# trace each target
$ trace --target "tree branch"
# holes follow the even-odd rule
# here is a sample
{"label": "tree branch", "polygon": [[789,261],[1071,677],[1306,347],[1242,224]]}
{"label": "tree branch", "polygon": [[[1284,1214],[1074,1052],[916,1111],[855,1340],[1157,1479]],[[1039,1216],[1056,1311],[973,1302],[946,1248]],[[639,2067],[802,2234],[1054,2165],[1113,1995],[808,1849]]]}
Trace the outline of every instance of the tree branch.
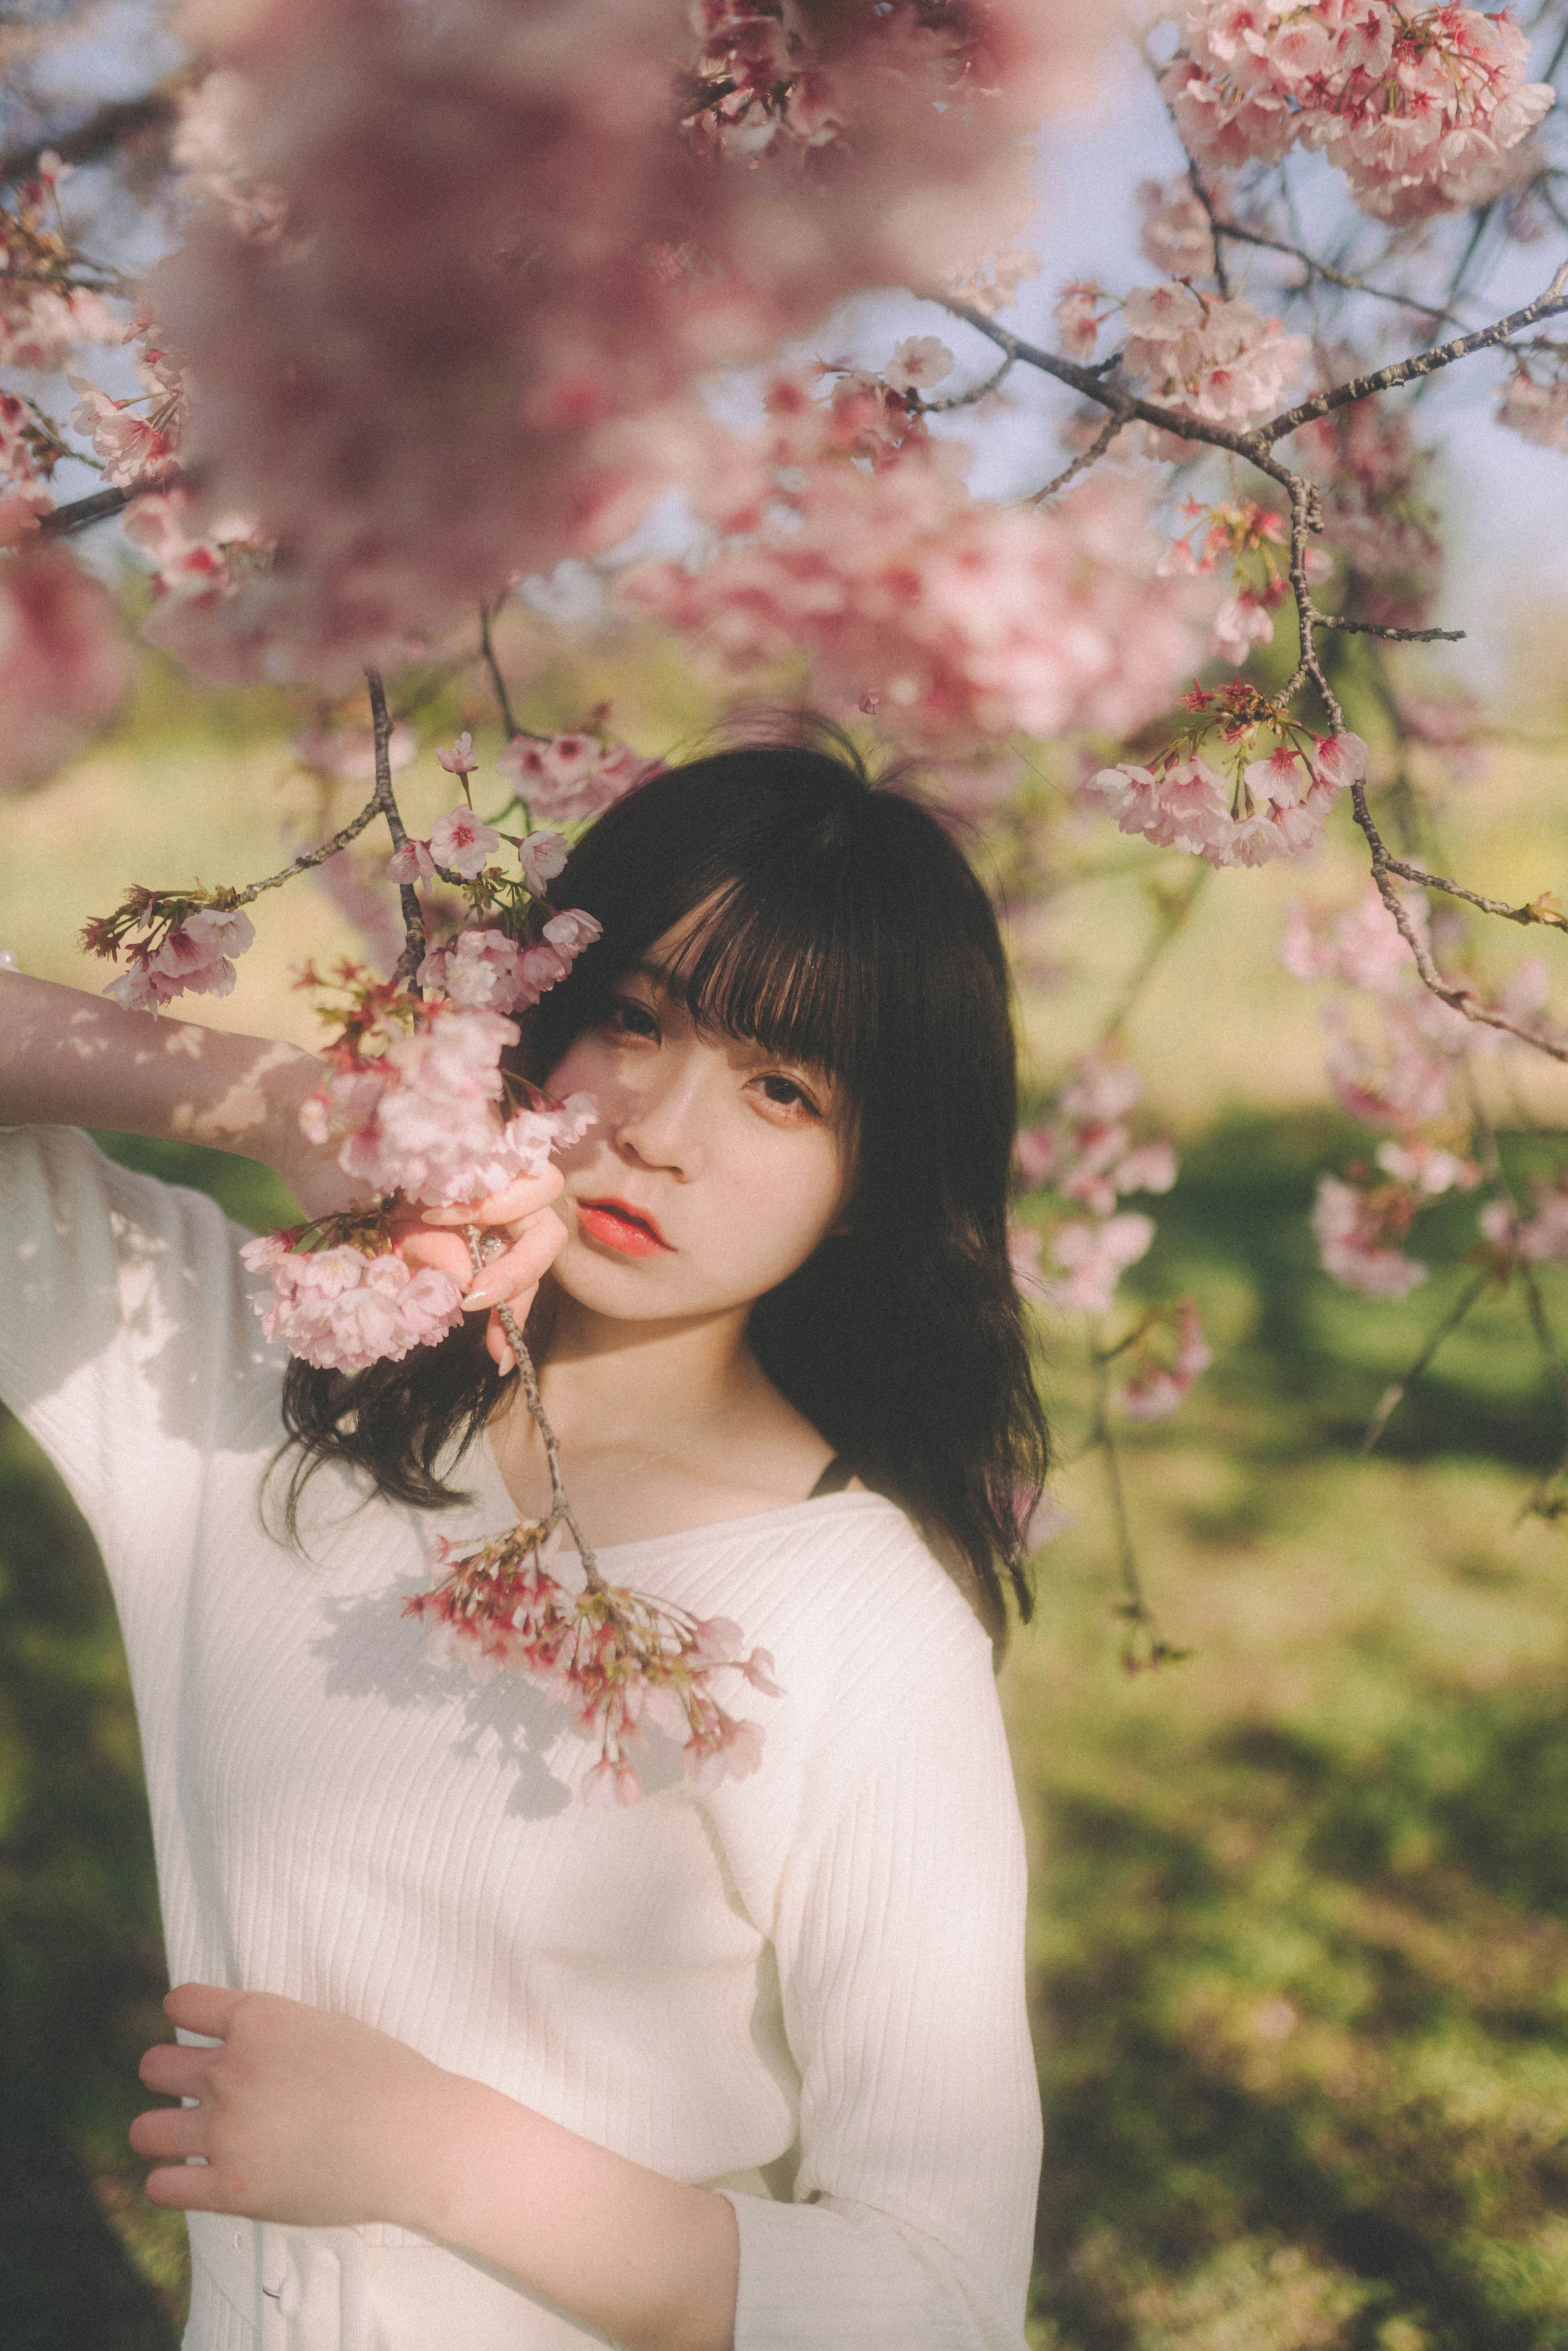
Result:
{"label": "tree branch", "polygon": [[252,883],[235,894],[235,904],[247,904],[264,892],[281,885],[297,874],[324,862],[351,843],[382,811],[382,804],[377,793],[350,820],[327,841],[296,857],[279,872]]}
{"label": "tree branch", "polygon": [[1373,878],[1384,904],[1409,948],[1423,983],[1440,999],[1469,1020],[1503,1032],[1562,1062],[1568,1063],[1568,1044],[1525,1028],[1482,1003],[1469,986],[1447,979],[1438,968],[1393,882],[1395,875],[1437,888],[1514,921],[1536,920],[1568,929],[1563,918],[1524,909],[1512,910],[1392,858],[1370,813],[1364,781],[1351,785],[1354,813],[1371,850]]}
{"label": "tree branch", "polygon": [[1124,430],[1126,420],[1112,414],[1092,442],[1061,472],[1039,490],[1030,496],[1026,503],[1038,506],[1059,492],[1104,455],[1116,436]]}
{"label": "tree branch", "polygon": [[39,519],[40,535],[50,538],[66,536],[118,515],[136,496],[154,487],[167,487],[172,485],[143,485],[133,487],[107,487],[59,507]]}
{"label": "tree branch", "polygon": [[1253,429],[1253,437],[1266,445],[1339,408],[1431,374],[1479,350],[1500,345],[1540,319],[1568,311],[1568,262],[1563,263],[1542,296],[1502,319],[1312,396]]}
{"label": "tree branch", "polygon": [[1400,628],[1324,614],[1319,611],[1315,613],[1316,626],[1334,631],[1359,633],[1392,642],[1407,643],[1459,642],[1465,640],[1467,632],[1435,628],[1423,630]]}
{"label": "tree branch", "polygon": [[[392,788],[390,752],[392,726],[382,681],[378,672],[367,669],[365,673],[369,691],[374,737],[376,779],[372,805],[385,817],[395,852],[408,840]],[[424,956],[426,944],[424,917],[416,889],[412,883],[403,883],[399,891],[406,944],[393,973],[394,980],[402,980],[417,994],[415,974]]]}
{"label": "tree branch", "polygon": [[517,737],[521,731],[513,713],[505,679],[494,648],[491,626],[493,608],[480,604],[482,656],[487,667],[499,706],[508,742]]}
{"label": "tree branch", "polygon": [[[1438,321],[1461,323],[1451,310],[1371,285],[1311,256],[1302,248],[1233,223],[1218,220],[1200,187],[1198,192],[1210,214],[1211,226],[1217,240],[1223,236],[1279,254],[1300,262],[1310,273],[1346,291],[1356,292],[1416,311]],[[1301,291],[1300,287],[1286,291]]]}
{"label": "tree branch", "polygon": [[919,413],[926,415],[951,412],[975,403],[999,386],[1016,362],[1011,355],[1008,355],[998,369],[979,384],[967,392],[934,401],[923,400],[919,402]]}
{"label": "tree branch", "polygon": [[39,139],[0,158],[0,185],[10,185],[34,175],[44,154],[53,151],[66,164],[88,163],[141,133],[172,125],[177,117],[179,90],[184,76],[135,99],[107,102],[74,131]]}

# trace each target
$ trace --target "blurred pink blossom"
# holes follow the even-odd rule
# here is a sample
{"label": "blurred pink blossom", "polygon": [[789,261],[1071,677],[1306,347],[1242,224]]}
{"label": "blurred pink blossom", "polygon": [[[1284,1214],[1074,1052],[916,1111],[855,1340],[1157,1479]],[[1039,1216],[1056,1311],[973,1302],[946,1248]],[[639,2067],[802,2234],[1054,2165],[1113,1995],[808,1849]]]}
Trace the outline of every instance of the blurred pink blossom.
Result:
{"label": "blurred pink blossom", "polygon": [[253,1300],[267,1340],[280,1339],[292,1354],[320,1368],[356,1373],[381,1360],[400,1361],[417,1346],[437,1343],[462,1321],[462,1294],[450,1276],[429,1267],[413,1273],[395,1249],[371,1255],[347,1245],[307,1251],[290,1247],[286,1237],[273,1234],[245,1244],[240,1255],[249,1269],[270,1273],[271,1297]]}

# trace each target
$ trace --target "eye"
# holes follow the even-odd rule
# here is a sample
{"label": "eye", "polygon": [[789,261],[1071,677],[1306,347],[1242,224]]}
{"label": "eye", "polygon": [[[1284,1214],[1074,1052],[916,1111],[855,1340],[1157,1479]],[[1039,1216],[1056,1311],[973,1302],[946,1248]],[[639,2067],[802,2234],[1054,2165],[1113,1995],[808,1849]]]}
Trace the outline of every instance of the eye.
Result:
{"label": "eye", "polygon": [[752,1081],[762,1091],[765,1099],[774,1107],[803,1119],[820,1119],[822,1114],[820,1105],[799,1081],[780,1072],[767,1072]]}
{"label": "eye", "polygon": [[602,1025],[615,1035],[658,1040],[660,1034],[659,1024],[652,1009],[646,1005],[632,998],[618,997],[612,999],[604,1013]]}

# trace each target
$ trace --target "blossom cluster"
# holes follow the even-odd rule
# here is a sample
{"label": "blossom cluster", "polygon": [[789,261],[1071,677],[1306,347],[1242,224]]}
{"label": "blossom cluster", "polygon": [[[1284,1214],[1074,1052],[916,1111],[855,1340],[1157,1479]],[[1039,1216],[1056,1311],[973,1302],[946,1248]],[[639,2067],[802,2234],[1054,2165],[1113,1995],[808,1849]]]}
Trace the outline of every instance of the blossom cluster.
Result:
{"label": "blossom cluster", "polygon": [[223,80],[185,140],[190,233],[152,280],[152,307],[191,369],[188,473],[201,484],[193,539],[212,541],[223,517],[249,516],[258,542],[287,556],[239,585],[227,634],[266,675],[368,658],[407,633],[440,634],[459,610],[518,575],[614,545],[689,465],[695,379],[765,355],[785,335],[804,333],[846,292],[972,267],[1018,229],[1032,206],[1025,136],[1113,28],[1114,12],[1083,12],[1061,0],[820,0],[685,10],[669,0],[579,0],[565,39],[557,14],[487,0],[431,12],[381,0],[267,0],[232,17],[210,62]]}
{"label": "blossom cluster", "polygon": [[300,1130],[317,1146],[336,1144],[338,1165],[372,1196],[398,1194],[426,1206],[446,1205],[498,1192],[518,1178],[540,1175],[552,1151],[571,1145],[593,1122],[592,1098],[577,1094],[554,1111],[525,1107],[503,1122],[499,1110],[506,1090],[500,1059],[521,1036],[516,1024],[495,1011],[436,997],[426,1002],[371,983],[360,988],[361,1003],[371,1008],[369,1019],[351,1021],[328,1053],[328,1072],[300,1107]]}
{"label": "blossom cluster", "polygon": [[1064,288],[1053,313],[1059,340],[1069,355],[1082,361],[1093,356],[1102,326],[1118,306],[1125,336],[1120,354],[1123,369],[1142,392],[1183,416],[1230,430],[1242,430],[1280,411],[1288,387],[1304,367],[1312,350],[1307,337],[1286,332],[1278,318],[1265,318],[1248,301],[1205,295],[1186,284],[1172,282],[1134,288],[1115,306],[1094,281],[1075,280]]}
{"label": "blossom cluster", "polygon": [[[1399,1296],[1425,1279],[1428,1268],[1403,1247],[1421,1209],[1450,1191],[1473,1189],[1481,1173],[1468,1145],[1471,1112],[1459,1094],[1466,1061],[1502,1050],[1502,1033],[1470,1022],[1422,985],[1411,949],[1375,885],[1350,907],[1316,918],[1298,904],[1289,914],[1280,954],[1287,970],[1302,981],[1329,981],[1336,990],[1323,1014],[1330,1039],[1325,1071],[1339,1106],[1383,1138],[1375,1148],[1375,1169],[1352,1170],[1354,1181],[1322,1176],[1312,1219],[1322,1264],[1339,1281],[1369,1296]],[[1517,1024],[1539,1026],[1546,992],[1546,969],[1537,957],[1521,961],[1499,994],[1496,1009]],[[1406,919],[1422,943],[1429,945],[1429,918],[1418,894],[1400,901]]]}
{"label": "blossom cluster", "polygon": [[[1185,501],[1181,510],[1189,528],[1169,545],[1158,566],[1162,574],[1212,572],[1223,563],[1230,567],[1235,586],[1214,616],[1216,646],[1222,658],[1239,667],[1256,646],[1272,642],[1273,615],[1288,592],[1289,528],[1281,514],[1245,498],[1222,501],[1209,507],[1195,498]],[[1320,548],[1305,549],[1305,569],[1309,583],[1333,576],[1333,559]]]}
{"label": "blossom cluster", "polygon": [[[1097,771],[1082,788],[1082,798],[1113,816],[1122,831],[1204,859],[1215,867],[1248,866],[1303,856],[1316,845],[1335,794],[1366,775],[1367,746],[1351,732],[1316,739],[1282,721],[1279,714],[1243,687],[1226,697],[1196,691],[1186,698],[1205,721],[1216,716],[1233,771],[1230,782],[1191,745],[1179,740],[1144,766],[1126,762]],[[1281,737],[1273,748],[1249,758],[1258,737],[1277,729]],[[1240,711],[1240,723],[1227,723],[1231,710]]]}
{"label": "blossom cluster", "polygon": [[[1168,1192],[1177,1175],[1175,1147],[1167,1136],[1136,1141],[1129,1121],[1143,1091],[1136,1074],[1123,1061],[1093,1054],[1077,1062],[1045,1119],[1019,1132],[1016,1148],[1020,1182],[1030,1196],[1044,1195],[1056,1218],[1049,1234],[1034,1225],[1015,1224],[1012,1239],[1013,1265],[1021,1288],[1058,1311],[1101,1316],[1112,1311],[1121,1275],[1148,1251],[1156,1228],[1148,1215],[1119,1206],[1125,1196]],[[1113,1353],[1129,1353],[1128,1376],[1113,1390],[1111,1401],[1130,1418],[1156,1419],[1174,1410],[1210,1360],[1195,1308],[1189,1299],[1150,1309]],[[1053,1271],[1042,1270],[1047,1246]]]}
{"label": "blossom cluster", "polygon": [[[0,556],[0,791],[24,789],[46,778],[81,748],[88,737],[113,718],[130,688],[132,665],[110,592],[103,583],[58,547],[31,547]],[[21,500],[30,521],[37,512]]]}
{"label": "blossom cluster", "polygon": [[235,958],[247,951],[256,939],[253,923],[228,893],[219,893],[214,902],[134,887],[113,915],[91,920],[82,932],[83,946],[91,953],[116,958],[123,947],[128,956],[128,969],[102,991],[128,1009],[157,1011],[184,993],[227,996],[236,984]]}
{"label": "blossom cluster", "polygon": [[1210,165],[1276,164],[1294,144],[1322,152],[1343,172],[1359,205],[1379,219],[1401,225],[1495,197],[1510,184],[1516,149],[1553,102],[1552,87],[1524,81],[1529,43],[1506,12],[1486,14],[1457,5],[1414,8],[1397,0],[1187,0],[1180,13],[1181,49],[1162,75],[1162,88],[1187,150]]}
{"label": "blossom cluster", "polygon": [[643,1789],[630,1754],[653,1730],[682,1740],[683,1761],[699,1785],[750,1776],[761,1761],[762,1733],[757,1723],[732,1715],[712,1693],[715,1676],[734,1669],[762,1696],[780,1697],[769,1651],[745,1650],[739,1627],[727,1619],[698,1620],[669,1604],[591,1578],[574,1586],[560,1523],[524,1522],[483,1544],[464,1546],[438,1538],[436,1557],[447,1573],[437,1589],[412,1597],[403,1612],[420,1620],[443,1650],[464,1662],[478,1678],[506,1667],[527,1671],[570,1707],[580,1729],[600,1742],[600,1760],[585,1775],[581,1793],[591,1802],[627,1805],[639,1802]]}
{"label": "blossom cluster", "polygon": [[0,365],[41,371],[58,370],[82,342],[118,343],[122,333],[120,323],[99,290],[73,279],[74,253],[59,222],[58,189],[69,172],[55,152],[45,152],[29,176],[10,186],[0,212]]}
{"label": "blossom cluster", "polygon": [[319,1368],[356,1373],[381,1360],[401,1361],[416,1346],[436,1343],[463,1321],[462,1293],[448,1273],[428,1267],[413,1272],[395,1248],[367,1249],[342,1242],[316,1248],[297,1246],[298,1234],[281,1230],[245,1244],[240,1256],[249,1269],[270,1275],[271,1297],[255,1301],[267,1339],[280,1339],[291,1354]]}
{"label": "blossom cluster", "polygon": [[1568,347],[1557,345],[1520,360],[1514,373],[1503,388],[1497,411],[1499,423],[1537,445],[1568,452]]}
{"label": "blossom cluster", "polygon": [[825,398],[808,376],[779,376],[768,388],[767,427],[758,436],[719,439],[695,501],[717,544],[705,561],[641,563],[622,575],[619,594],[689,636],[733,677],[748,677],[809,649],[818,694],[878,714],[890,730],[931,750],[956,752],[1020,730],[1048,736],[1090,726],[1120,735],[1158,714],[1199,653],[1202,600],[1188,582],[1156,580],[1147,486],[1117,474],[1099,475],[1050,510],[996,505],[970,496],[962,478],[962,447],[927,434],[918,404],[936,362],[922,358],[923,384],[901,392],[898,373],[830,372]]}

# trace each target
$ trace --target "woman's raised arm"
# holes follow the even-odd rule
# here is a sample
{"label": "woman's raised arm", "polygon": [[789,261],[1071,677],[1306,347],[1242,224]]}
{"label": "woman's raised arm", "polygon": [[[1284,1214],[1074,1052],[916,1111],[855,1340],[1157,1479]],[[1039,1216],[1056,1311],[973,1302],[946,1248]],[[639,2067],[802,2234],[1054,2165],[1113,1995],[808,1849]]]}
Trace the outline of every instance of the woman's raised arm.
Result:
{"label": "woman's raised arm", "polygon": [[321,1065],[312,1054],[281,1041],[235,1034],[119,1006],[81,990],[6,971],[0,975],[0,1125],[91,1126],[199,1144],[258,1160],[282,1177],[308,1217],[348,1204],[350,1189],[329,1150],[309,1145],[298,1130],[298,1107],[320,1077]]}

